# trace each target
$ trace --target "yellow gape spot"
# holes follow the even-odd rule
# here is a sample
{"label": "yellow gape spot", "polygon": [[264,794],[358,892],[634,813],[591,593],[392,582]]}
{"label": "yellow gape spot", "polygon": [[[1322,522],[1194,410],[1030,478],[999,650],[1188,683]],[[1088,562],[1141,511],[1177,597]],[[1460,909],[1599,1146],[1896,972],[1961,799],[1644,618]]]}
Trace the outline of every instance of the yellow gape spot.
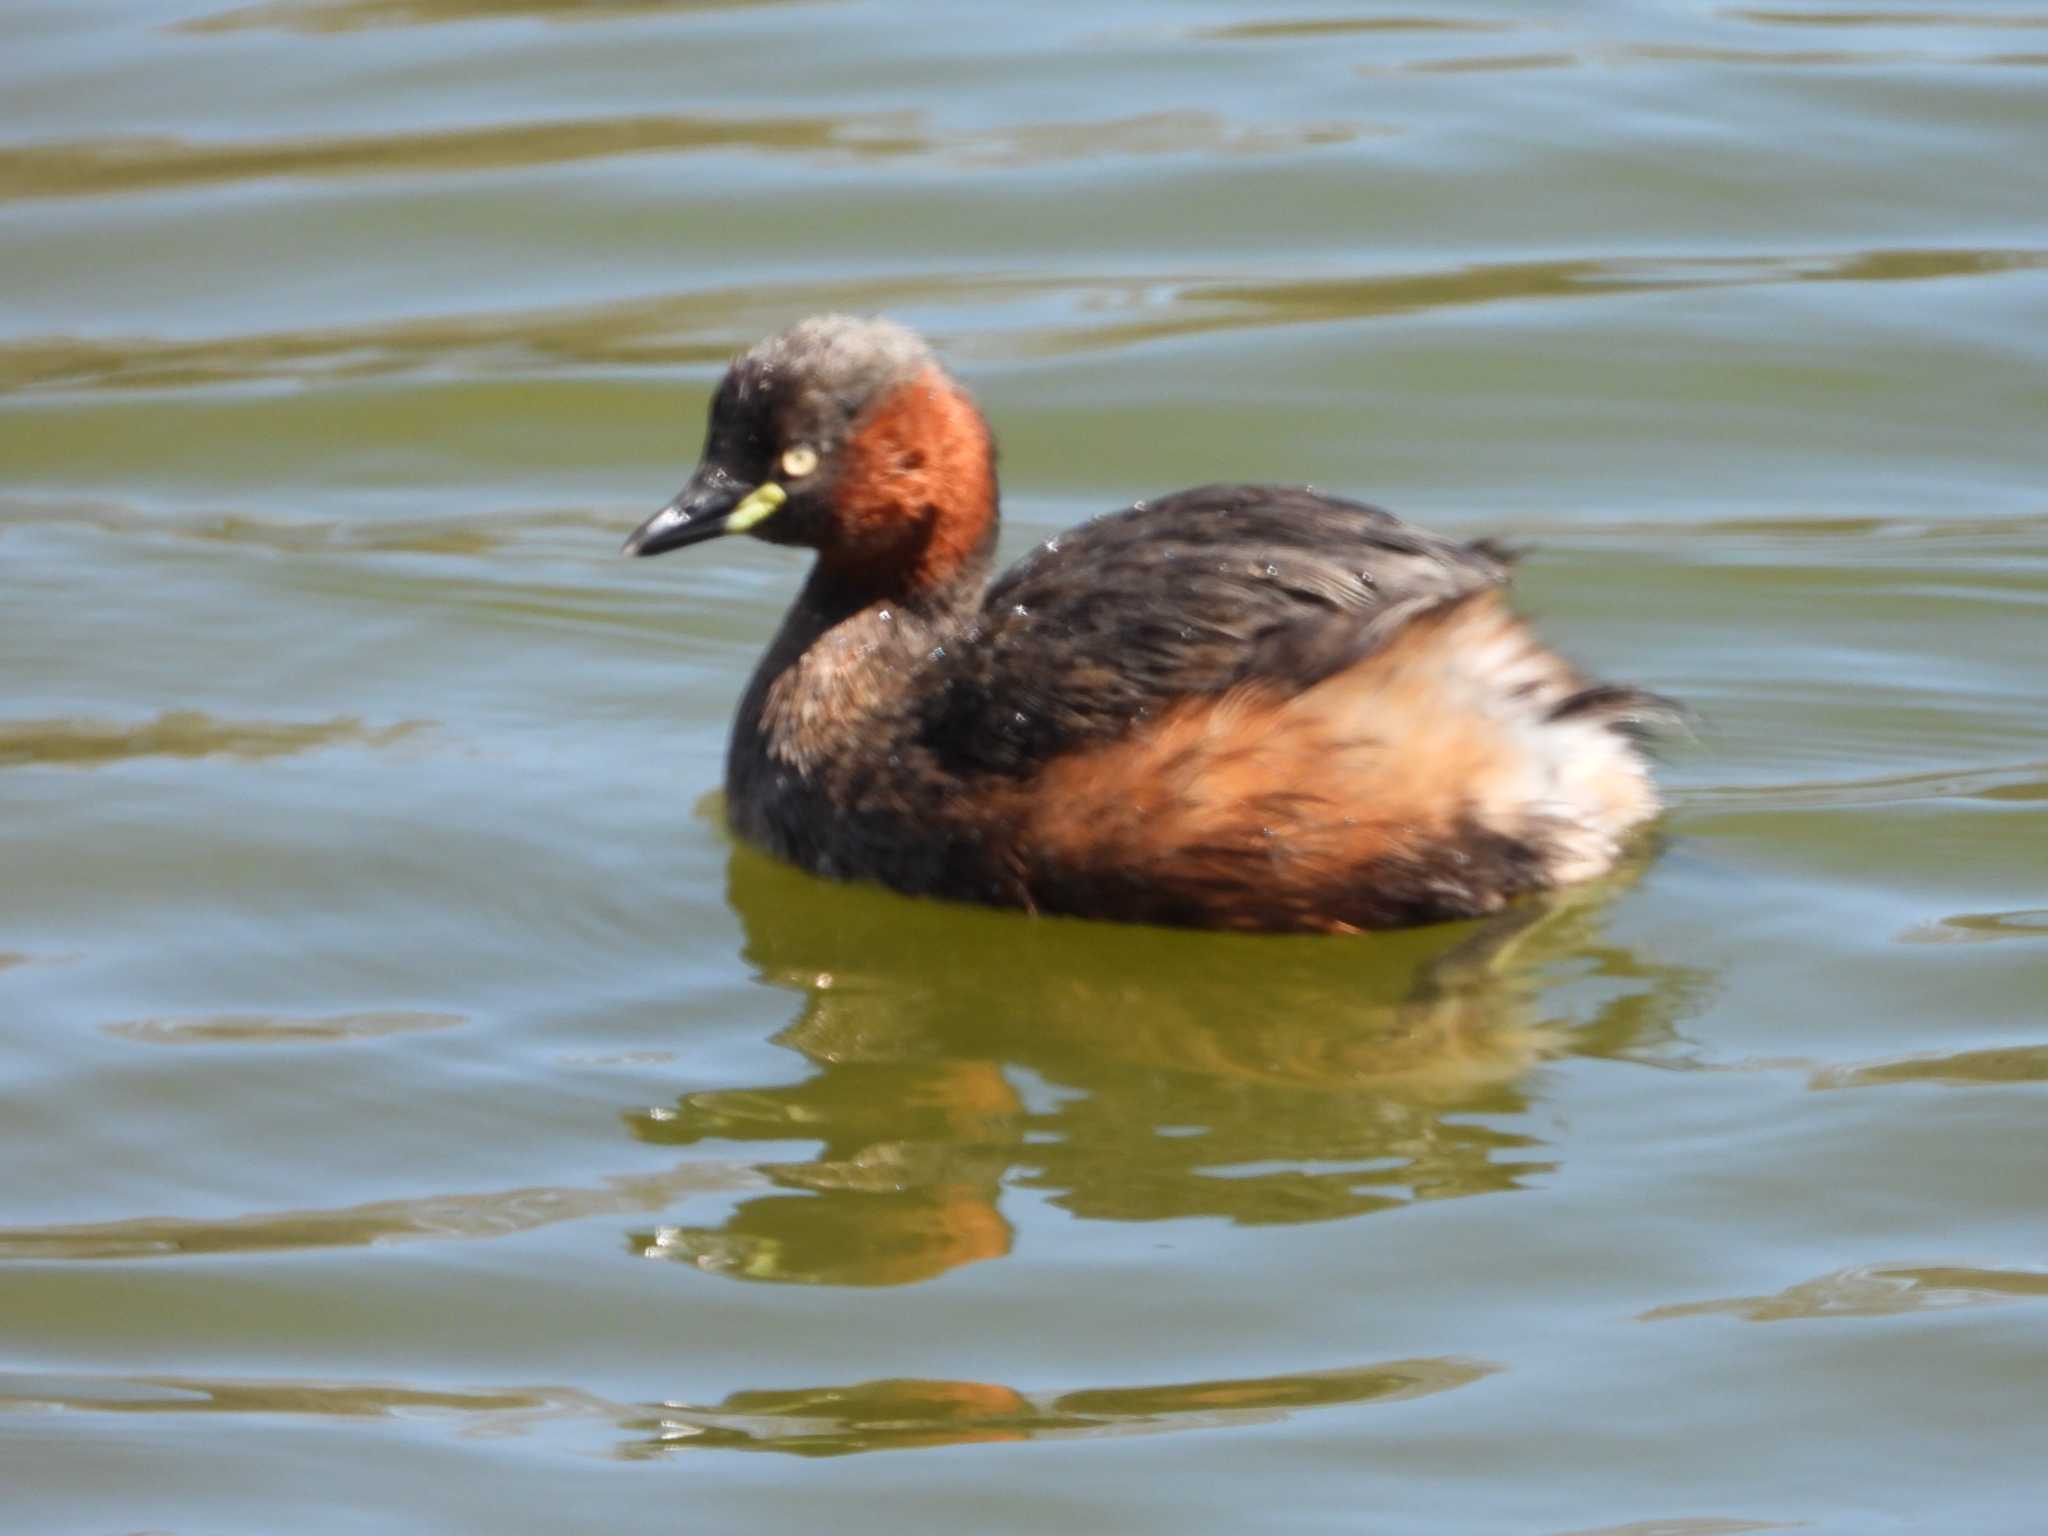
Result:
{"label": "yellow gape spot", "polygon": [[725,525],[727,531],[736,533],[745,532],[763,522],[787,501],[787,493],[775,482],[764,482],[742,499],[729,516]]}

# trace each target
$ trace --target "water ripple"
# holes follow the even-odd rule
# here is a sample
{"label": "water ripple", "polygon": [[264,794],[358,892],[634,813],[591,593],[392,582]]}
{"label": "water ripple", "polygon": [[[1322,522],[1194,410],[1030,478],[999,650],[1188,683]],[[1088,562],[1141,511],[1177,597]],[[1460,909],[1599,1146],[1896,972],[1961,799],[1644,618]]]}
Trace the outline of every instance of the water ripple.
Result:
{"label": "water ripple", "polygon": [[1656,1518],[1597,1528],[1556,1533],[1556,1536],[1745,1536],[1750,1533],[1799,1529],[1811,1523],[1806,1521],[1763,1521],[1714,1517],[1677,1517],[1673,1518]]}
{"label": "water ripple", "polygon": [[2039,65],[2048,55],[2012,52],[1972,54],[1919,49],[1859,49],[1839,48],[1773,49],[1690,43],[1627,43],[1575,51],[1457,54],[1387,63],[1374,62],[1357,65],[1357,73],[1369,77],[1408,75],[1445,76],[1572,69],[1596,66],[1609,72],[1633,65],[1684,65],[1729,66],[1758,70],[1862,68],[1867,69],[1913,65],[1965,67]]}
{"label": "water ripple", "polygon": [[464,1433],[519,1434],[556,1420],[597,1419],[626,1435],[613,1453],[634,1460],[684,1450],[754,1450],[818,1458],[868,1452],[1270,1425],[1303,1411],[1364,1403],[1398,1403],[1436,1395],[1483,1379],[1501,1368],[1485,1361],[1445,1357],[1395,1360],[1366,1366],[1263,1377],[1029,1393],[996,1382],[899,1378],[796,1389],[742,1389],[711,1405],[675,1400],[625,1405],[575,1388],[425,1389],[386,1384],[204,1378],[164,1375],[86,1377],[24,1372],[0,1375],[0,1410],[146,1414],[259,1414],[339,1418],[436,1416],[453,1420]]}
{"label": "water ripple", "polygon": [[158,1217],[0,1229],[0,1262],[132,1260],[288,1252],[381,1245],[403,1241],[492,1238],[595,1216],[659,1211],[690,1195],[757,1189],[766,1181],[751,1170],[724,1162],[691,1160],[659,1174],[607,1177],[601,1187],[541,1186],[381,1201],[340,1208],[260,1212],[215,1220]]}
{"label": "water ripple", "polygon": [[1949,10],[1784,10],[1745,8],[1731,8],[1721,12],[1728,17],[1762,25],[1829,27],[1917,27],[2005,29],[2048,28],[2048,13],[2008,15],[1993,13],[1974,13]]}
{"label": "water ripple", "polygon": [[338,135],[241,143],[209,143],[169,137],[87,139],[0,149],[0,201],[101,196],[270,179],[473,173],[641,155],[735,151],[806,156],[826,162],[940,157],[970,168],[1034,167],[1115,156],[1268,154],[1351,141],[1367,130],[1355,122],[1323,121],[1268,127],[1241,126],[1207,110],[1164,110],[1124,117],[1022,125],[978,133],[941,136],[923,129],[921,115],[909,112],[751,118],[675,115],[555,119],[378,135]]}
{"label": "water ripple", "polygon": [[287,554],[389,555],[466,557],[507,552],[508,548],[559,532],[582,546],[593,533],[614,544],[618,519],[583,508],[554,508],[526,511],[493,510],[485,523],[475,513],[389,517],[357,521],[330,519],[284,520],[237,513],[148,511],[117,503],[13,498],[0,494],[0,528],[38,524],[90,529],[100,533],[182,539]]}
{"label": "water ripple", "polygon": [[1417,15],[1391,15],[1359,18],[1315,18],[1235,23],[1198,28],[1188,34],[1196,39],[1214,41],[1254,41],[1400,33],[1493,32],[1513,30],[1513,23],[1495,20]]}
{"label": "water ripple", "polygon": [[476,21],[532,20],[550,22],[594,21],[643,16],[684,16],[698,13],[753,9],[793,3],[789,0],[269,0],[178,23],[172,30],[193,34],[264,28],[310,33],[339,32],[398,26],[427,26]]}
{"label": "water ripple", "polygon": [[32,764],[88,768],[139,757],[163,756],[181,758],[225,756],[248,760],[271,759],[338,745],[383,747],[421,730],[426,722],[410,721],[374,730],[352,716],[312,722],[222,720],[199,711],[173,710],[138,725],[70,718],[0,722],[0,768]]}
{"label": "water ripple", "polygon": [[111,1023],[102,1027],[106,1034],[147,1043],[166,1045],[211,1044],[298,1044],[356,1040],[455,1027],[466,1022],[463,1015],[414,1011],[354,1012],[308,1019],[269,1014],[224,1014],[184,1018],[151,1018]]}
{"label": "water ripple", "polygon": [[1882,1317],[1951,1308],[2048,1298],[2048,1273],[1963,1266],[1919,1266],[1875,1264],[1845,1268],[1772,1294],[1660,1306],[1640,1315],[1640,1321],[1659,1321],[1706,1315],[1729,1315],[1753,1322]]}
{"label": "water ripple", "polygon": [[1557,1536],[1745,1536],[1750,1533],[1798,1529],[1809,1525],[1808,1521],[1763,1521],[1714,1517],[1677,1517],[1673,1518],[1655,1518],[1615,1525],[1557,1533]]}
{"label": "water ripple", "polygon": [[[2048,940],[2048,909],[2024,909],[2004,912],[1959,914],[1908,931],[1901,935],[1901,942],[1950,944],[1987,942],[2010,939]],[[2048,799],[2048,783],[2011,787],[2018,792],[2002,794],[1995,791],[1986,798]]]}
{"label": "water ripple", "polygon": [[1426,74],[1453,74],[1483,72],[1517,72],[1575,67],[1583,62],[1579,55],[1565,52],[1521,53],[1459,56],[1413,61],[1395,66],[1360,65],[1359,72],[1368,76],[1395,72]]}
{"label": "water ripple", "polygon": [[1727,808],[1781,810],[1835,809],[1903,804],[1947,799],[2032,800],[2048,796],[2048,761],[1970,770],[1948,770],[1816,783],[1698,787],[1674,793],[1673,804],[1692,810]]}
{"label": "water ripple", "polygon": [[[1536,300],[1579,300],[1646,291],[1689,291],[1789,283],[1916,282],[2048,269],[2048,249],[1877,249],[1836,254],[1642,258],[1582,258],[1469,265],[1417,272],[1269,280],[1196,275],[1038,277],[1003,273],[961,277],[917,275],[693,291],[564,308],[433,317],[392,323],[182,340],[43,337],[0,343],[0,392],[113,388],[180,388],[266,380],[359,379],[462,363],[473,374],[564,368],[723,366],[733,354],[794,314],[834,309],[871,312],[912,304],[976,309],[1011,306],[1039,315],[1050,302],[1067,312],[1065,321],[973,333],[973,354],[1027,358],[1121,349],[1156,340]],[[944,343],[944,326],[927,326]]]}
{"label": "water ripple", "polygon": [[1825,1067],[1813,1074],[1809,1086],[1819,1090],[1921,1083],[1966,1087],[2048,1083],[2048,1044],[1994,1048],[1950,1054],[1911,1057],[1860,1065]]}
{"label": "water ripple", "polygon": [[764,152],[890,156],[927,152],[930,141],[907,130],[913,120],[906,113],[862,116],[780,116],[749,119],[667,115],[535,121],[431,131],[214,144],[169,137],[97,139],[14,147],[0,152],[0,201],[90,196],[279,177],[330,177],[487,171],[640,154],[742,149]]}

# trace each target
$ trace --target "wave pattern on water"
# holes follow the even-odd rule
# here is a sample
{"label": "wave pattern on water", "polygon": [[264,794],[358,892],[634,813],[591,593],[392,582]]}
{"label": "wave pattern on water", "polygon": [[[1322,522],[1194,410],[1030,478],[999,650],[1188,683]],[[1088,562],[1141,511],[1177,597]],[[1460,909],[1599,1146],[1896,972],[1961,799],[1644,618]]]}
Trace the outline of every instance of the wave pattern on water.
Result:
{"label": "wave pattern on water", "polygon": [[0,768],[29,765],[91,768],[140,757],[202,758],[221,755],[250,761],[275,758],[344,745],[383,748],[425,729],[425,722],[410,721],[375,729],[350,716],[315,722],[226,721],[200,711],[170,710],[137,725],[78,719],[0,721]]}
{"label": "wave pattern on water", "polygon": [[1395,33],[1493,32],[1513,30],[1513,23],[1496,19],[1412,14],[1363,17],[1308,18],[1238,22],[1196,28],[1190,35],[1199,39],[1214,41],[1285,41],[1353,36],[1379,36]]}
{"label": "wave pattern on water", "polygon": [[1899,27],[1985,29],[2048,29],[2048,13],[2023,13],[1971,12],[1951,9],[1933,10],[1863,10],[1733,8],[1723,13],[1735,19],[1771,26],[1874,28]]}
{"label": "wave pattern on water", "polygon": [[1660,1321],[1708,1315],[1727,1315],[1751,1322],[1771,1322],[1877,1318],[1969,1306],[2048,1299],[2048,1273],[1963,1266],[1876,1264],[1846,1268],[1772,1294],[1660,1306],[1642,1314],[1641,1321]]}
{"label": "wave pattern on water", "polygon": [[[2048,1045],[2035,1044],[1924,1056],[1864,1064],[1823,1068],[1813,1075],[1809,1086],[1821,1090],[1911,1084],[1930,1084],[1959,1087],[2048,1084]],[[2048,928],[2035,930],[2035,937],[2048,935]]]}
{"label": "wave pattern on water", "polygon": [[1674,797],[1677,804],[1691,810],[1730,809],[1769,811],[1815,810],[1898,805],[1944,799],[2031,800],[2048,796],[2048,761],[2001,767],[1877,776],[1865,780],[1702,787],[1689,789]]}
{"label": "wave pattern on water", "polygon": [[690,1161],[661,1174],[611,1176],[599,1187],[546,1186],[373,1202],[344,1208],[263,1212],[215,1220],[148,1217],[93,1223],[0,1228],[0,1262],[125,1261],[337,1249],[420,1240],[489,1239],[589,1217],[663,1209],[690,1195],[760,1188],[764,1180],[752,1170],[716,1161]]}
{"label": "wave pattern on water", "polygon": [[94,197],[276,178],[325,178],[489,172],[640,155],[734,151],[873,161],[943,157],[969,168],[1034,167],[1113,156],[1269,154],[1350,142],[1366,130],[1354,122],[1325,121],[1270,128],[1238,126],[1210,110],[1176,110],[1125,117],[1018,126],[988,133],[939,136],[926,131],[915,113],[889,112],[842,116],[738,118],[661,115],[524,122],[386,135],[342,135],[254,144],[207,144],[172,138],[88,140],[0,149],[0,202],[47,198]]}
{"label": "wave pattern on water", "polygon": [[[904,276],[667,294],[572,308],[437,317],[377,325],[184,340],[39,338],[0,343],[0,393],[84,389],[171,389],[255,382],[365,379],[456,367],[473,374],[588,368],[720,367],[763,331],[807,310],[876,311],[905,304],[976,309],[988,330],[974,340],[976,354],[1028,358],[1108,350],[1227,331],[1311,325],[1507,302],[1592,299],[1615,294],[1815,283],[1916,282],[2048,270],[2048,249],[1895,249],[1836,254],[1579,259],[1459,267],[1440,271],[1266,281],[1199,276]],[[1037,312],[1050,303],[1067,313],[1066,321],[1005,331],[986,312],[1009,305]]]}
{"label": "wave pattern on water", "polygon": [[1899,49],[1772,49],[1684,43],[1645,43],[1574,52],[1543,52],[1455,55],[1389,64],[1359,65],[1359,73],[1370,76],[1406,73],[1437,76],[1591,68],[1616,69],[1639,63],[1654,66],[1692,64],[1748,70],[1885,69],[1916,65],[2027,66],[2042,63],[2042,55],[2011,52],[1958,55]]}
{"label": "wave pattern on water", "polygon": [[1709,1516],[1692,1517],[1680,1516],[1627,1522],[1622,1524],[1555,1533],[1555,1536],[1746,1536],[1750,1533],[1785,1531],[1803,1528],[1808,1522],[1797,1520],[1785,1521],[1738,1519]]}
{"label": "wave pattern on water", "polygon": [[427,26],[476,21],[530,20],[552,22],[592,22],[644,16],[677,16],[795,4],[821,5],[833,0],[267,0],[177,24],[180,32],[203,33],[272,28],[313,33],[350,31],[397,26]]}
{"label": "wave pattern on water", "polygon": [[1484,1361],[1448,1357],[1396,1360],[1365,1366],[1265,1377],[1028,1393],[997,1383],[971,1380],[889,1379],[811,1388],[734,1391],[717,1404],[611,1402],[579,1389],[554,1387],[468,1390],[426,1389],[378,1384],[234,1380],[157,1375],[114,1377],[0,1375],[0,1413],[47,1410],[108,1414],[295,1415],[329,1418],[430,1416],[454,1421],[465,1433],[517,1434],[560,1419],[596,1418],[626,1433],[613,1453],[632,1460],[687,1450],[752,1450],[819,1458],[870,1452],[1272,1425],[1303,1411],[1364,1403],[1393,1404],[1429,1397],[1484,1379],[1500,1368]]}
{"label": "wave pattern on water", "polygon": [[[1903,942],[1922,943],[1979,943],[2008,939],[2048,940],[2048,909],[2027,909],[2003,912],[1959,914],[1910,930],[1900,936]],[[2007,797],[2048,799],[2048,783],[2023,787],[2028,792]]]}
{"label": "wave pattern on water", "polygon": [[598,535],[596,547],[609,557],[614,550],[619,519],[584,508],[569,507],[522,511],[493,510],[485,521],[472,514],[411,516],[349,521],[327,518],[298,520],[203,511],[159,512],[108,502],[56,502],[0,496],[0,527],[39,525],[89,529],[101,533],[213,543],[279,554],[387,555],[510,558],[516,545],[557,533],[579,543]]}
{"label": "wave pattern on water", "polygon": [[454,1027],[466,1022],[462,1015],[417,1011],[355,1012],[308,1019],[268,1014],[223,1014],[186,1018],[152,1018],[115,1022],[103,1026],[103,1032],[116,1037],[160,1045],[230,1045],[311,1044],[361,1040]]}

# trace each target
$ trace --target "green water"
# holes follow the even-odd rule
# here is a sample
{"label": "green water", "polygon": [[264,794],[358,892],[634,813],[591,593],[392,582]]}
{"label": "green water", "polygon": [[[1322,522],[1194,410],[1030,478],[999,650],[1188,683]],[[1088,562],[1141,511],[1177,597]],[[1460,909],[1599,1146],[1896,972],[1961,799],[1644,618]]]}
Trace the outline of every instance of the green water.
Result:
{"label": "green water", "polygon": [[[41,1533],[673,1530],[1634,1533],[2039,1531],[2048,1468],[2048,12],[2037,1],[1283,7],[1207,0],[1088,7],[593,0],[7,0],[0,25],[0,1530]],[[681,482],[721,360],[770,328],[826,307],[885,311],[929,330],[998,424],[1012,549],[1092,512],[1211,477],[1303,479],[1527,548],[1521,600],[1573,656],[1694,706],[1659,844],[1620,877],[1496,924],[1356,940],[1257,940],[1037,922],[813,883],[728,844],[712,798],[735,694],[800,575],[792,555],[739,541],[628,563],[617,542]]]}

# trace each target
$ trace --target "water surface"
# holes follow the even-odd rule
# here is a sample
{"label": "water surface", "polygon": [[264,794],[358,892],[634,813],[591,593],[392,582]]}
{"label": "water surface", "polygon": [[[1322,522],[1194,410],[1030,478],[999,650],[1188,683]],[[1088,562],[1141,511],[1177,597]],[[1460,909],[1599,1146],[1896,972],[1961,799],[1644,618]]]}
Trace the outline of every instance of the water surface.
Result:
{"label": "water surface", "polygon": [[[2034,1531],[2043,1496],[2048,1184],[2048,11],[2017,0],[1958,6],[1439,3],[1364,9],[1180,0],[1080,9],[805,0],[14,0],[0,57],[0,848],[0,1524],[33,1532],[674,1529],[1504,1532]],[[1693,705],[1660,837],[1615,879],[1489,923],[1349,941],[1215,937],[1033,921],[815,883],[729,844],[713,796],[734,695],[800,574],[790,554],[739,542],[628,564],[617,542],[682,479],[722,360],[772,327],[827,307],[887,312],[929,330],[998,423],[1012,550],[1090,513],[1210,477],[1303,479],[1525,548],[1522,601],[1575,657]]]}

